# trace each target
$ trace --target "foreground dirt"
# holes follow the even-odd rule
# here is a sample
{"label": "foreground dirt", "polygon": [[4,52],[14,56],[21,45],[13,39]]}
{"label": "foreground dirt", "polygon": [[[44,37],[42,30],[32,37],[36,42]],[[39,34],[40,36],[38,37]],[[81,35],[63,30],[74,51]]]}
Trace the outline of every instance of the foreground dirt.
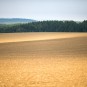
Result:
{"label": "foreground dirt", "polygon": [[[80,33],[75,37],[69,37],[70,33],[68,36],[68,37],[59,39],[58,37],[53,39],[47,40],[42,40],[17,42],[4,43],[0,43],[0,87],[87,87],[87,36],[85,32],[85,35]],[[62,33],[61,35],[63,35]]]}

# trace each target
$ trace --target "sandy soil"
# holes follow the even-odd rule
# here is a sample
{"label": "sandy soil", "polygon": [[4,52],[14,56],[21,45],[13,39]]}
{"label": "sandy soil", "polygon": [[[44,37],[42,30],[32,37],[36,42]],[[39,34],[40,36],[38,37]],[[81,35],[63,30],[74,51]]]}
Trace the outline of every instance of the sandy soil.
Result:
{"label": "sandy soil", "polygon": [[[20,34],[18,33],[12,34],[8,33],[10,34],[0,34],[1,38],[0,36],[0,87],[87,87],[87,33],[45,33],[24,33]],[[15,39],[15,40],[13,39],[14,37]]]}

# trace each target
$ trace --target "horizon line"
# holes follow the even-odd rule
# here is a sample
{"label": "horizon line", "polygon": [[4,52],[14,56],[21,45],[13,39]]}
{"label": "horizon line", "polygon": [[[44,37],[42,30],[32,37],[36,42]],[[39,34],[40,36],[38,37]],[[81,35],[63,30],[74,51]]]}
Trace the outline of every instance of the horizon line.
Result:
{"label": "horizon line", "polygon": [[66,20],[64,19],[65,20],[61,19],[43,19],[39,20],[39,19],[30,18],[18,17],[0,17],[0,19],[27,19],[39,21],[83,21],[87,20],[87,19],[79,20],[67,19]]}

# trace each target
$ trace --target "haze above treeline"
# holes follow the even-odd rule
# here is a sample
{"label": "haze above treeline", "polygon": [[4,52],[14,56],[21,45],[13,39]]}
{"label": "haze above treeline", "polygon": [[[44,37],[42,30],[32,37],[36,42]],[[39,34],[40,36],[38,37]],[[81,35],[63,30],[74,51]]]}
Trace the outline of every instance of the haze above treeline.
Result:
{"label": "haze above treeline", "polygon": [[[38,20],[31,19],[25,18],[0,18],[0,24],[10,24],[23,23],[36,22],[38,22]],[[42,21],[72,21],[74,20],[39,20]],[[83,22],[79,20],[80,21],[74,21],[76,22]]]}
{"label": "haze above treeline", "polygon": [[31,19],[17,18],[0,18],[0,33],[9,33],[24,32],[87,32],[87,20],[81,21],[66,20],[61,21],[59,20],[52,20],[42,21],[38,21]]}

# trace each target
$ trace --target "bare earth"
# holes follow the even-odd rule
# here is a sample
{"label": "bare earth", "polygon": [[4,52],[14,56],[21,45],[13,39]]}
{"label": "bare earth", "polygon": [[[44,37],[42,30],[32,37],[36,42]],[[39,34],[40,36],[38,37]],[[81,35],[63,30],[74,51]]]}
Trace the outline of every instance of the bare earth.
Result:
{"label": "bare earth", "polygon": [[0,34],[0,87],[87,87],[87,33],[16,33],[12,34],[8,33],[9,34],[2,33],[4,34]]}

